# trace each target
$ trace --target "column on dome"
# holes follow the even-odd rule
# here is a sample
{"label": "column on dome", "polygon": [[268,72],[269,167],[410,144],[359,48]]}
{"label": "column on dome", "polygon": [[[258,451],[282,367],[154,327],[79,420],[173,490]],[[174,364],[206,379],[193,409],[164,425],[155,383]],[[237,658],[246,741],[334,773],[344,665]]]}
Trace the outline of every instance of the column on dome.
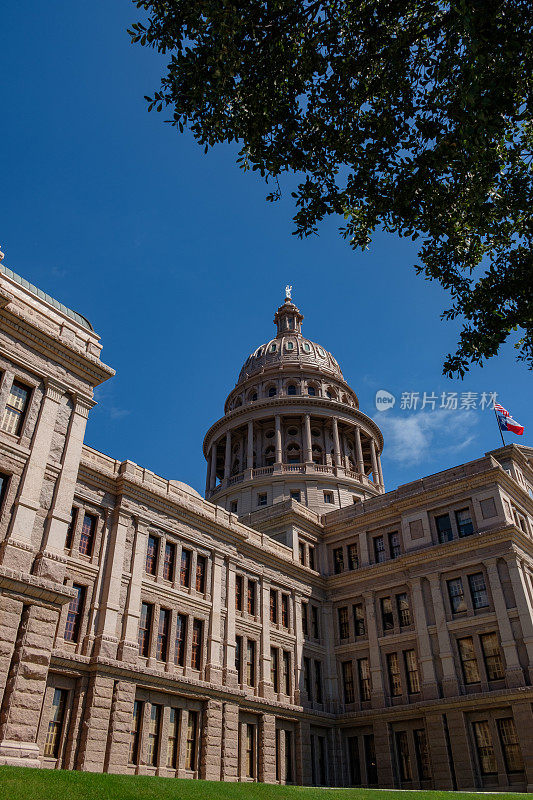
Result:
{"label": "column on dome", "polygon": [[355,447],[356,461],[357,471],[362,474],[365,472],[364,467],[364,463],[362,450],[361,435],[361,429],[359,425],[355,425]]}
{"label": "column on dome", "polygon": [[216,483],[216,469],[217,447],[217,443],[213,441],[211,448],[210,478],[210,491],[214,490]]}
{"label": "column on dome", "polygon": [[281,421],[281,417],[277,414],[275,417],[275,460],[276,464],[282,464],[282,444]]}
{"label": "column on dome", "polygon": [[379,453],[377,455],[377,462],[379,478],[379,482],[382,488],[384,488],[384,483],[382,470],[381,461]]}
{"label": "column on dome", "polygon": [[247,469],[251,471],[253,468],[253,449],[254,441],[253,422],[251,419],[248,423],[247,432]]}
{"label": "column on dome", "polygon": [[226,484],[230,476],[231,468],[231,429],[226,433],[225,450],[224,473],[224,481]]}
{"label": "column on dome", "polygon": [[371,438],[370,443],[371,459],[373,480],[374,484],[378,485],[380,484],[380,480],[377,461],[375,442],[373,438]]}
{"label": "column on dome", "polygon": [[334,416],[332,419],[333,436],[334,452],[335,466],[337,467],[341,466],[341,461],[340,444],[338,426],[338,418]]}
{"label": "column on dome", "polygon": [[312,447],[311,432],[310,415],[305,413],[304,418],[304,460],[307,464],[312,462]]}

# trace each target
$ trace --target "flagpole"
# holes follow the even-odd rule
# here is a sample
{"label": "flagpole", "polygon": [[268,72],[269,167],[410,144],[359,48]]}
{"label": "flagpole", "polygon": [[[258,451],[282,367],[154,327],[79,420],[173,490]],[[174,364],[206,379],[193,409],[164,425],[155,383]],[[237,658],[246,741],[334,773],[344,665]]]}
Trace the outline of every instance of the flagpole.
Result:
{"label": "flagpole", "polygon": [[495,418],[496,418],[502,441],[503,446],[505,447],[505,443],[501,426],[495,408],[494,410]]}

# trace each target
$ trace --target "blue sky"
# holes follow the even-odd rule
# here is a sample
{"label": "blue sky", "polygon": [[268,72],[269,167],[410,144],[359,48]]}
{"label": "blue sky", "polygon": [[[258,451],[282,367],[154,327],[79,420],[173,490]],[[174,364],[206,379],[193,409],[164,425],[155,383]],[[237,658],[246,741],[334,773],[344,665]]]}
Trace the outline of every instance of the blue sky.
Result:
{"label": "blue sky", "polygon": [[[524,437],[507,436],[509,441],[529,443],[533,421],[530,372],[515,362],[512,343],[482,369],[476,368],[461,382],[441,377],[442,358],[455,344],[458,326],[438,319],[447,299],[442,290],[414,275],[415,246],[390,235],[377,235],[369,252],[354,254],[338,235],[338,221],[327,222],[318,236],[303,242],[292,236],[290,192],[275,206],[265,202],[267,188],[256,175],[244,174],[234,164],[234,150],[225,146],[205,156],[188,134],[179,135],[156,114],[148,114],[143,96],[156,89],[163,61],[156,53],[130,44],[126,29],[138,16],[130,0],[50,0],[46,3],[3,4],[1,61],[0,237],[6,265],[89,318],[103,339],[103,358],[118,374],[98,391],[98,403],[89,420],[86,442],[118,459],[128,458],[168,478],[184,480],[203,492],[205,467],[201,446],[205,431],[223,412],[223,403],[249,353],[273,334],[272,319],[287,283],[294,285],[293,298],[305,315],[304,333],[335,353],[347,380],[359,395],[361,409],[376,419],[386,438],[383,465],[387,488],[474,458],[501,443],[492,411],[439,409],[442,392],[494,393],[526,428]],[[437,394],[436,408],[412,411],[400,408],[402,391]],[[396,394],[395,408],[378,413],[374,396],[380,388]]]}

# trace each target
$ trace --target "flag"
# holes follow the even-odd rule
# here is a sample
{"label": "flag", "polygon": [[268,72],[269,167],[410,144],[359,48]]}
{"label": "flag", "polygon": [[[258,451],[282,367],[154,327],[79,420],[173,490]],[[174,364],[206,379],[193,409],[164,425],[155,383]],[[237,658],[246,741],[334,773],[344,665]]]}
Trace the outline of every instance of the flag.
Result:
{"label": "flag", "polygon": [[508,411],[499,404],[495,404],[494,407],[501,430],[512,432],[518,435],[522,435],[524,431],[524,426],[521,425],[513,419]]}

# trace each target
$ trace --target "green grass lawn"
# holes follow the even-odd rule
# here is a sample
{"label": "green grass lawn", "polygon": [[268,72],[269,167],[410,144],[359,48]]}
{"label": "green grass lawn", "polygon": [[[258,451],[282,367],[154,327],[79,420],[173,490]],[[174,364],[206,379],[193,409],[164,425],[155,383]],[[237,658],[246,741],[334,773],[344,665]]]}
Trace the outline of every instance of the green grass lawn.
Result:
{"label": "green grass lawn", "polygon": [[[125,776],[72,771],[37,769],[2,766],[0,770],[0,800],[272,800],[390,800],[396,797],[405,800],[406,793],[392,790],[337,789],[307,788],[248,783],[228,783],[186,780],[141,776]],[[478,800],[495,796],[481,793],[415,791],[406,794],[416,800],[445,800],[469,798]],[[497,796],[499,800],[515,798],[525,798],[526,794],[506,793]]]}

